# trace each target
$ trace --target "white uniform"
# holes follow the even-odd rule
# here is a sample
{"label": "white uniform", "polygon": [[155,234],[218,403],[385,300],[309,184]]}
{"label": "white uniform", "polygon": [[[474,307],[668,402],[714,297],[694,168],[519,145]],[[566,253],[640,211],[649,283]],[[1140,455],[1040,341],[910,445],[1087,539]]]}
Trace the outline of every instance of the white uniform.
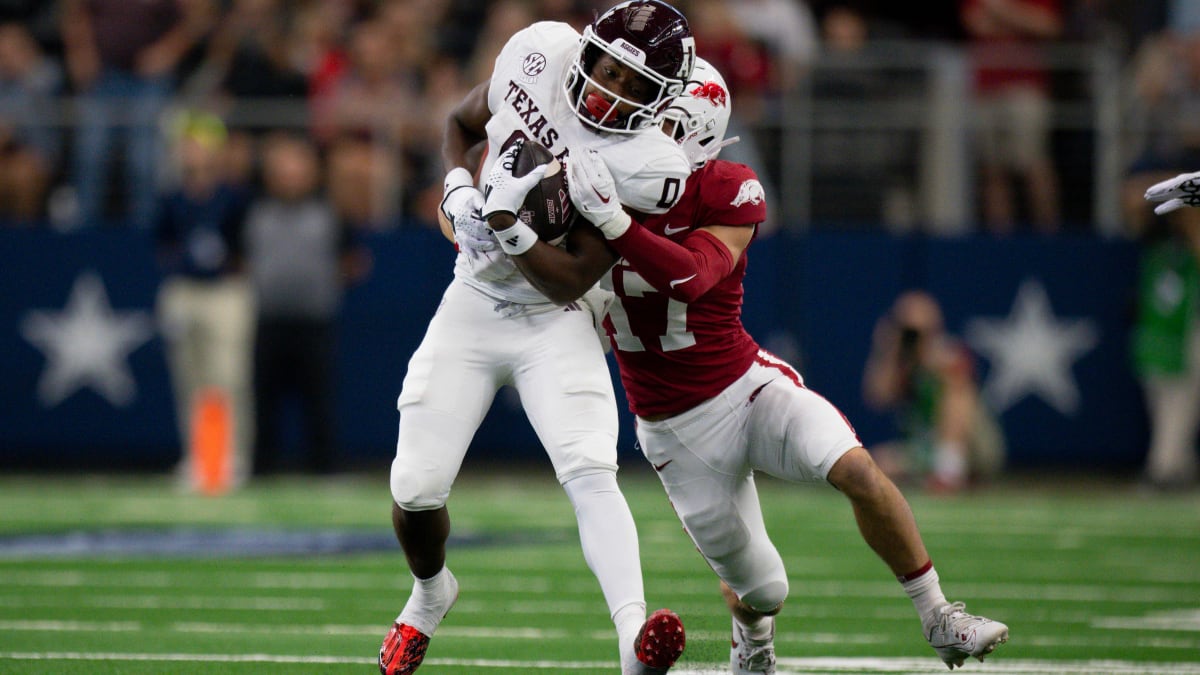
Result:
{"label": "white uniform", "polygon": [[[501,279],[479,279],[461,254],[453,280],[417,351],[412,355],[397,406],[401,414],[396,456],[391,472],[391,488],[396,504],[407,510],[429,510],[444,505],[473,435],[501,386],[508,384],[517,388],[527,415],[551,459],[560,482],[591,473],[616,471],[617,416],[615,398],[604,354],[594,332],[595,317],[586,302],[559,306],[550,302],[516,270]],[[668,210],[680,197],[691,166],[680,147],[656,127],[631,134],[600,134],[582,125],[562,92],[566,72],[578,52],[580,35],[567,24],[541,21],[515,34],[498,55],[487,96],[493,116],[487,125],[488,149],[480,175],[486,177],[494,160],[516,136],[535,139],[563,159],[570,148],[593,147],[602,155],[614,176],[621,202],[632,209],[654,214]]]}

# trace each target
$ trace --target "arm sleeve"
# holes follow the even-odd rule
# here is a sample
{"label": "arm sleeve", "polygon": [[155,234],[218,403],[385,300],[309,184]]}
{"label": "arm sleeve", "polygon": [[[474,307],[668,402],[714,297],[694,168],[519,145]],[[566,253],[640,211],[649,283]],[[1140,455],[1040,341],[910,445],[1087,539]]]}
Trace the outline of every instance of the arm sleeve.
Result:
{"label": "arm sleeve", "polygon": [[609,242],[652,287],[672,298],[689,303],[702,296],[732,272],[735,262],[727,247],[713,235],[701,230],[693,231],[679,243],[656,235],[635,222],[622,236]]}

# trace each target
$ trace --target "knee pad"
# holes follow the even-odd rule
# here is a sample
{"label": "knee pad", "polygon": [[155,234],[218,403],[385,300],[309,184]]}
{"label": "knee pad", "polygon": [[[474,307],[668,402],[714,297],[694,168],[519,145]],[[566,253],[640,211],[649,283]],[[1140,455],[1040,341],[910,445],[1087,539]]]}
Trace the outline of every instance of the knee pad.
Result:
{"label": "knee pad", "polygon": [[765,584],[746,593],[740,597],[741,602],[758,612],[767,615],[773,615],[777,613],[788,596],[789,587],[785,576],[784,578],[769,581]]}
{"label": "knee pad", "polygon": [[409,511],[433,510],[444,506],[449,495],[452,478],[448,479],[431,466],[414,466],[397,458],[392,461],[390,476],[390,487],[393,501],[403,509]]}
{"label": "knee pad", "polygon": [[390,485],[393,499],[397,505],[406,510],[419,511],[439,508],[445,504],[459,469],[473,430],[465,432],[454,418],[440,413],[405,407],[401,413],[396,454],[391,466]]}
{"label": "knee pad", "polygon": [[[747,522],[729,502],[711,501],[696,504],[686,512],[679,510],[679,515],[697,547],[723,581],[730,586],[743,602],[757,611],[768,613],[777,609],[787,597],[789,587],[782,559],[760,524]],[[676,509],[680,509],[680,503],[675,501]]]}

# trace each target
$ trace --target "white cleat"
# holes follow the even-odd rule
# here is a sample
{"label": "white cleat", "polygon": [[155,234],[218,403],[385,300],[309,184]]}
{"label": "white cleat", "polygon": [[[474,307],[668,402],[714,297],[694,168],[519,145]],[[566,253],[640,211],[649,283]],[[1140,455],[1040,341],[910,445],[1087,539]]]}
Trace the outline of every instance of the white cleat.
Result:
{"label": "white cleat", "polygon": [[930,644],[950,670],[962,666],[968,657],[973,657],[981,661],[999,645],[1008,641],[1009,629],[1005,624],[982,617],[966,613],[964,602],[954,602],[934,610],[925,624],[925,635]]}
{"label": "white cleat", "polygon": [[775,631],[774,617],[768,617],[767,620],[771,622],[770,636],[764,640],[754,640],[747,637],[743,627],[734,619],[732,623],[732,633],[730,658],[731,674],[738,675],[771,674],[776,673],[776,660],[773,643]]}

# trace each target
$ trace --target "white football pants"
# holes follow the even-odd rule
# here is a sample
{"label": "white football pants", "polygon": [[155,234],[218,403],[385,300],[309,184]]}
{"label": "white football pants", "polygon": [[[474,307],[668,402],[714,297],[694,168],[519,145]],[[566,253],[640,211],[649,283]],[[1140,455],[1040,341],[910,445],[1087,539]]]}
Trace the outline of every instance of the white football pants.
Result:
{"label": "white football pants", "polygon": [[410,360],[397,405],[400,415],[396,455],[391,470],[391,491],[396,504],[409,511],[432,510],[445,504],[470,442],[502,385],[515,387],[527,416],[551,460],[560,483],[591,473],[616,471],[617,412],[611,376],[595,331],[592,312],[582,303],[539,307],[539,311],[507,316],[498,310],[496,301],[456,279],[448,287],[422,341]]}
{"label": "white football pants", "polygon": [[793,482],[825,483],[831,467],[845,452],[862,445],[852,427],[830,402],[802,385],[802,378],[789,366],[767,352],[759,351],[759,361],[718,396],[686,412],[661,421],[637,420],[637,435],[644,455],[653,464],[674,508],[696,546],[720,578],[728,584],[746,604],[762,612],[776,608],[787,597],[788,584],[783,563],[765,528],[753,475],[756,470]]}

